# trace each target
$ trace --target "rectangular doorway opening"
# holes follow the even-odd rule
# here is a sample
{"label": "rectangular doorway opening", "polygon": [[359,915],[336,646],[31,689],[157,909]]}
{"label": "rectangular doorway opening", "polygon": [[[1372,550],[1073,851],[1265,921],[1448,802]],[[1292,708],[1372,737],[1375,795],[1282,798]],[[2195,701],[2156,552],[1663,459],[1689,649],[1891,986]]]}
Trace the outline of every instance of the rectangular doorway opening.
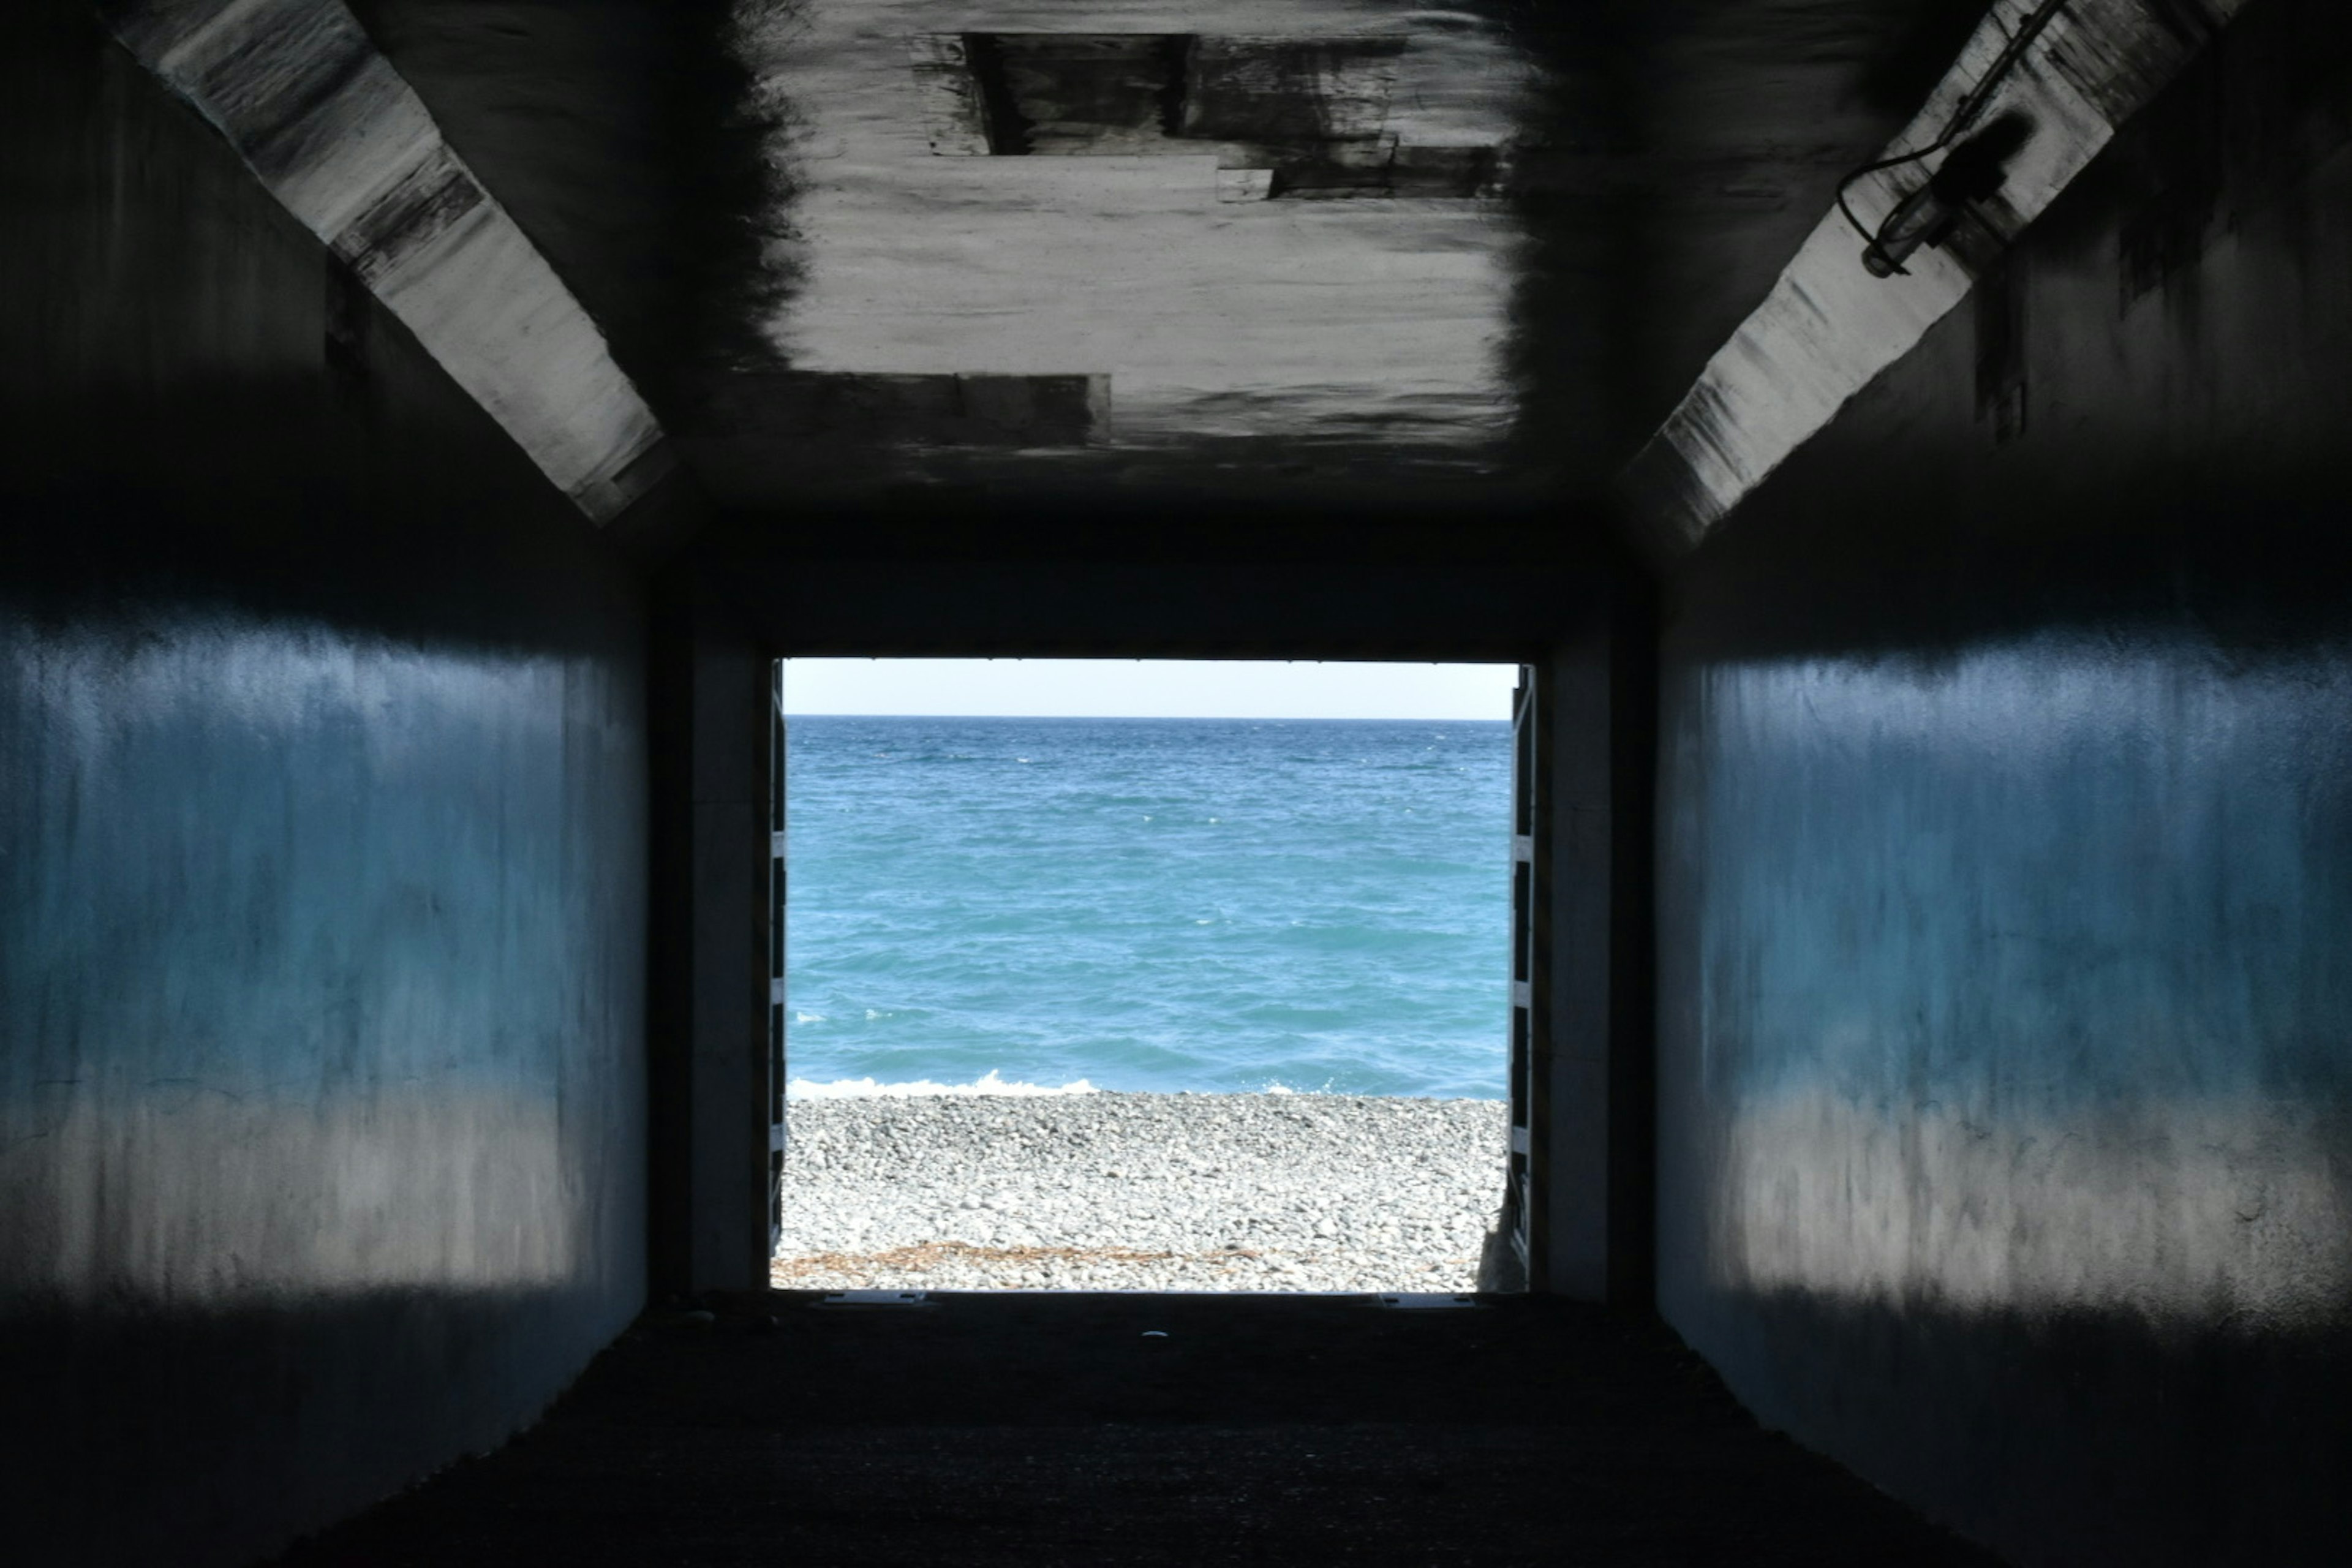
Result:
{"label": "rectangular doorway opening", "polygon": [[1170,660],[779,660],[775,673],[772,1042],[772,1282],[780,1289],[898,1291],[995,1289],[1382,1292],[1424,1296],[1517,1289],[1526,1276],[1531,974],[1526,963],[1532,786],[1521,667]]}

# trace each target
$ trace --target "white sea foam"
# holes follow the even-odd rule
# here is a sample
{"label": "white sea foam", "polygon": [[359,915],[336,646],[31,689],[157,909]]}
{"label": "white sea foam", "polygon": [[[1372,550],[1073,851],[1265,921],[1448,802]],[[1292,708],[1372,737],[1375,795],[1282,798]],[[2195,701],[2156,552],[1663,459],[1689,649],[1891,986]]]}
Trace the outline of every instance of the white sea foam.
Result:
{"label": "white sea foam", "polygon": [[787,1084],[788,1100],[856,1099],[890,1097],[989,1096],[1049,1096],[1095,1093],[1097,1088],[1084,1079],[1059,1087],[1005,1080],[992,1068],[981,1079],[971,1083],[944,1084],[927,1079],[886,1084],[870,1078],[821,1082],[796,1078]]}

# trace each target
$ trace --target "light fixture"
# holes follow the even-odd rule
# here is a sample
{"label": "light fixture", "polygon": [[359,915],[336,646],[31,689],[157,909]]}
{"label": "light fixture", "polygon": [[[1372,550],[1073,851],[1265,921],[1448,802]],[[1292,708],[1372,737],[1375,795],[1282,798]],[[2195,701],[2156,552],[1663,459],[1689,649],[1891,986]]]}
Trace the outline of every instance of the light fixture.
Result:
{"label": "light fixture", "polygon": [[1869,238],[1863,253],[1864,265],[1874,277],[1885,278],[1906,272],[1903,263],[1921,247],[1938,247],[1947,241],[1973,205],[1991,199],[2004,181],[2008,163],[2031,139],[2033,124],[2021,113],[2011,112],[1996,118],[1973,136],[1955,148],[1924,184],[1902,199]]}
{"label": "light fixture", "polygon": [[1864,267],[1874,277],[1885,278],[1907,272],[1902,263],[1922,247],[1938,247],[1957,226],[1958,216],[1943,203],[1932,180],[1902,200],[1866,244],[1862,256]]}
{"label": "light fixture", "polygon": [[[2007,163],[2032,135],[2032,122],[2015,111],[2000,117],[1965,142],[1958,142],[1987,106],[2000,84],[2021,60],[2027,49],[2066,5],[2068,0],[2042,0],[2011,37],[1987,72],[1958,106],[1942,133],[1926,147],[1870,163],[1849,174],[1838,187],[1837,203],[1847,220],[1866,241],[1862,258],[1866,269],[1880,279],[1906,273],[1903,263],[1921,247],[1937,247],[1949,238],[1970,205],[1987,200],[2000,189]],[[1864,225],[1847,200],[1852,187],[1866,175],[1927,161],[1949,148],[1952,153],[1922,186],[1903,197],[1875,229]]]}

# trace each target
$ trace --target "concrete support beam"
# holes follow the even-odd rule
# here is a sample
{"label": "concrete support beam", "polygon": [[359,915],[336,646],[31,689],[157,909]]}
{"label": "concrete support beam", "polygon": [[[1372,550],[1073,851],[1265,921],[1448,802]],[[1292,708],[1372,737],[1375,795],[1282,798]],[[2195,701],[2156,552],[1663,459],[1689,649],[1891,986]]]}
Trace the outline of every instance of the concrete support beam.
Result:
{"label": "concrete support beam", "polygon": [[656,1137],[653,1266],[656,1292],[765,1288],[767,1276],[770,1058],[768,1033],[770,915],[769,751],[770,658],[724,611],[675,582],[658,615],[655,651],[655,719],[665,764],[656,782],[656,908],[653,938],[657,982],[652,1033]]}
{"label": "concrete support beam", "polygon": [[[2001,120],[2021,128],[2024,139],[1998,171],[1998,189],[1969,202],[1947,244],[1910,254],[1900,275],[1874,278],[1863,263],[1864,238],[1838,208],[1826,213],[1769,296],[1724,346],[1626,473],[1643,542],[1662,559],[1686,555],[1784,459],[1824,428],[1857,393],[1907,353],[1970,292],[1976,279],[2111,141],[2116,129],[2149,102],[2246,4],[2240,0],[1999,0],[1916,119],[1885,152],[1886,158],[1934,147],[1954,129],[1980,131]],[[1855,216],[1874,231],[1936,173],[1952,165],[1950,150],[1861,177],[1849,194]],[[1963,127],[1960,110],[1982,98]]]}
{"label": "concrete support beam", "polygon": [[1540,667],[1537,698],[1548,786],[1538,791],[1538,883],[1549,917],[1538,1022],[1542,1121],[1535,1130],[1542,1242],[1532,1289],[1646,1310],[1652,1305],[1654,1195],[1650,792],[1654,759],[1653,617],[1640,585],[1622,579],[1606,588]]}
{"label": "concrete support beam", "polygon": [[601,526],[618,516],[674,467],[658,421],[610,355],[602,332],[520,228],[450,148],[424,103],[381,54],[341,0],[102,0],[98,8],[130,51],[222,133],[279,203],[333,251],[585,515]]}

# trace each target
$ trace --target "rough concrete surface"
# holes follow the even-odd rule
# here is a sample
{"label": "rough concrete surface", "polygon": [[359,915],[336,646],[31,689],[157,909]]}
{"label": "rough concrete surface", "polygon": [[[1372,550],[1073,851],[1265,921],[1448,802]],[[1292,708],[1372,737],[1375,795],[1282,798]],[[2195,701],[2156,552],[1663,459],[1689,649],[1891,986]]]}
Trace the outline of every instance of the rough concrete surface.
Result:
{"label": "rough concrete surface", "polygon": [[297,1549],[286,1567],[647,1564],[1429,1564],[1985,1565],[1993,1563],[1825,1461],[1759,1427],[1664,1329],[1591,1309],[1517,1297],[1466,1310],[1396,1311],[1360,1298],[1112,1295],[956,1295],[915,1307],[841,1308],[809,1291],[709,1299],[701,1310],[657,1312],[606,1352],[532,1434]]}

